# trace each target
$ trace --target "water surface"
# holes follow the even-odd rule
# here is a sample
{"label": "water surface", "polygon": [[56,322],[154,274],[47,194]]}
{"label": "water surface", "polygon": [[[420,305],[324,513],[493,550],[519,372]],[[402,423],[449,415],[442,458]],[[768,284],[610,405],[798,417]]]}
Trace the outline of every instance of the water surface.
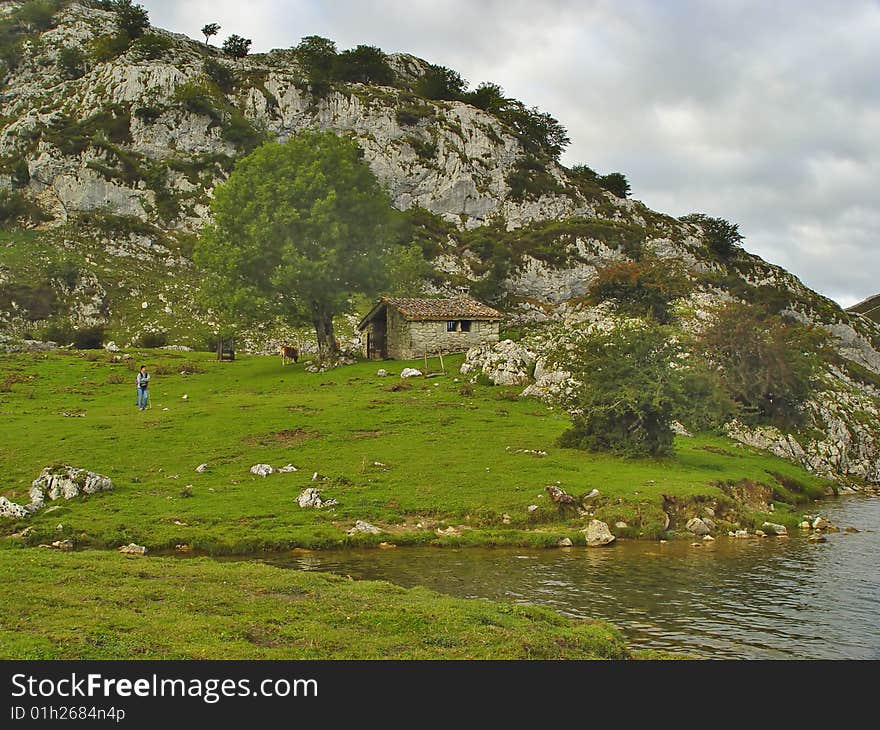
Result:
{"label": "water surface", "polygon": [[692,548],[689,542],[621,542],[604,549],[571,548],[566,550],[409,548],[382,550],[319,551],[271,558],[268,562],[290,568],[341,573],[357,579],[383,579],[406,587],[421,585],[454,596],[505,600],[549,606],[568,616],[604,618],[622,628],[634,648],[659,648],[718,658],[827,658],[880,659],[880,497],[847,497],[822,505],[821,512],[842,527],[853,526],[861,532],[829,534],[827,543],[810,543],[802,537],[739,540],[720,538],[708,547]]}

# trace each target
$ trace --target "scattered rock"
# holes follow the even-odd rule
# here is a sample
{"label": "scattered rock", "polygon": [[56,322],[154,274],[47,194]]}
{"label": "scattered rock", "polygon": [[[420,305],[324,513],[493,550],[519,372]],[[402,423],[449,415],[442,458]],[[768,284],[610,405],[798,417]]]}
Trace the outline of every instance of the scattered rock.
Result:
{"label": "scattered rock", "polygon": [[208,465],[207,463],[203,463],[198,466],[195,470],[198,473],[203,473],[208,469]]}
{"label": "scattered rock", "polygon": [[182,400],[188,400],[188,394],[183,394],[181,397]]}
{"label": "scattered rock", "polygon": [[817,516],[812,524],[812,528],[816,530],[820,530],[827,529],[831,523],[827,520],[821,517]]}
{"label": "scattered rock", "polygon": [[298,471],[297,467],[291,464],[287,464],[286,466],[282,467],[277,470],[278,473],[290,473]]}
{"label": "scattered rock", "polygon": [[379,548],[384,549],[393,549],[398,547],[396,544],[387,542],[380,542],[378,546]]}
{"label": "scattered rock", "polygon": [[677,421],[672,421],[670,424],[670,428],[674,434],[684,437],[692,437],[692,433],[688,431],[684,425]]}
{"label": "scattered rock", "polygon": [[251,467],[250,470],[251,473],[261,477],[266,477],[266,476],[275,472],[275,469],[271,465],[265,464],[256,464]]}
{"label": "scattered rock", "polygon": [[531,374],[536,362],[535,354],[520,344],[508,339],[500,342],[483,344],[472,348],[467,352],[465,360],[460,369],[461,374],[466,375],[481,372],[494,384],[507,386],[526,385],[532,382]]}
{"label": "scattered rock", "polygon": [[575,498],[565,492],[564,490],[557,486],[553,485],[549,485],[545,489],[554,503],[558,505],[572,505],[576,504]]}
{"label": "scattered rock", "polygon": [[767,522],[762,523],[762,530],[769,534],[776,535],[776,536],[787,535],[787,528],[783,525],[775,523]]}
{"label": "scattered rock", "polygon": [[704,542],[714,542],[715,538],[710,535],[704,535],[703,538],[702,538]]}
{"label": "scattered rock", "polygon": [[72,540],[68,539],[65,539],[52,542],[51,545],[52,548],[64,551],[72,551],[74,548],[74,544]]}
{"label": "scattered rock", "polygon": [[663,514],[664,518],[664,528],[663,526],[664,531],[669,529],[670,525],[670,518],[668,513],[664,512]]}
{"label": "scattered rock", "polygon": [[710,518],[714,518],[716,516],[715,513],[714,509],[710,507],[706,507],[704,510],[706,516]]}
{"label": "scattered rock", "polygon": [[448,536],[458,536],[461,534],[460,530],[452,526],[448,526],[447,528],[443,529],[437,528],[435,531],[436,534],[441,537]]}
{"label": "scattered rock", "polygon": [[377,372],[377,376],[380,377],[387,377],[389,374],[387,370],[385,369],[379,369]]}
{"label": "scattered rock", "polygon": [[716,527],[714,520],[707,516],[702,518],[701,517],[702,521],[705,525],[710,531],[715,529]]}
{"label": "scattered rock", "polygon": [[17,519],[29,516],[30,512],[25,507],[12,502],[5,497],[0,496],[0,517]]}
{"label": "scattered rock", "polygon": [[754,534],[755,534],[756,537],[762,537],[762,538],[767,536],[765,532],[762,530],[756,530]]}
{"label": "scattered rock", "polygon": [[615,528],[620,529],[626,529],[628,528],[628,524],[623,521],[619,521],[615,523]]}
{"label": "scattered rock", "polygon": [[506,513],[502,515],[502,523],[505,524],[510,524],[511,522],[511,517],[510,515]]}
{"label": "scattered rock", "polygon": [[401,373],[400,377],[406,379],[406,378],[423,376],[420,370],[413,368],[404,368]]}
{"label": "scattered rock", "polygon": [[27,508],[32,511],[42,508],[46,500],[70,499],[83,494],[93,494],[98,492],[111,490],[115,487],[109,478],[100,474],[66,465],[44,468],[38,477],[32,483],[30,490],[31,503]]}
{"label": "scattered rock", "polygon": [[112,353],[119,353],[120,349],[113,340],[104,345],[105,350]]}
{"label": "scattered rock", "polygon": [[582,496],[582,501],[595,498],[596,497],[600,494],[599,490],[594,488],[588,494],[583,497]]}
{"label": "scattered rock", "polygon": [[700,536],[709,534],[710,529],[704,520],[695,516],[686,522],[686,529],[694,534]]}
{"label": "scattered rock", "polygon": [[740,539],[748,538],[750,536],[749,535],[748,531],[744,529],[740,529],[735,531],[734,536],[735,538]]}
{"label": "scattered rock", "polygon": [[589,547],[594,547],[603,546],[611,543],[616,539],[605,522],[593,519],[589,522],[586,528],[580,531],[585,533],[586,542]]}
{"label": "scattered rock", "polygon": [[358,533],[379,534],[381,530],[369,523],[361,520],[357,520],[353,528],[348,531],[348,535],[353,535]]}
{"label": "scattered rock", "polygon": [[125,554],[137,555],[144,556],[147,552],[147,547],[133,543],[130,543],[127,545],[119,548],[119,552]]}
{"label": "scattered rock", "polygon": [[187,544],[179,544],[175,546],[175,549],[180,552],[191,552],[192,550],[192,546]]}
{"label": "scattered rock", "polygon": [[316,488],[311,487],[304,490],[297,498],[297,502],[301,508],[305,508],[320,509],[338,504],[337,499],[329,499],[325,500]]}
{"label": "scattered rock", "polygon": [[560,539],[557,543],[557,547],[572,547],[574,542],[569,538],[565,537]]}
{"label": "scattered rock", "polygon": [[536,505],[532,504],[527,507],[527,511],[530,513],[534,512],[538,509],[538,505]]}
{"label": "scattered rock", "polygon": [[845,528],[845,532],[848,533],[855,534],[853,533],[858,533],[861,531],[860,530],[854,527],[850,526]]}
{"label": "scattered rock", "polygon": [[806,521],[801,521],[803,522],[799,523],[799,527],[800,529],[809,530],[811,526],[810,522]]}

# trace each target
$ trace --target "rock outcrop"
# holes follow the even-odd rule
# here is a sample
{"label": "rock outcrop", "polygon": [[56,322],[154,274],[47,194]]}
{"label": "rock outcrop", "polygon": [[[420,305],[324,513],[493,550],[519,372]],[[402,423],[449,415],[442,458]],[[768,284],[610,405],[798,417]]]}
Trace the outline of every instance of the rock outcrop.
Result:
{"label": "rock outcrop", "polygon": [[42,508],[47,500],[70,499],[82,495],[88,495],[110,490],[114,488],[112,481],[107,477],[97,473],[70,466],[47,466],[33,482],[30,489],[30,503],[27,508],[32,511]]}

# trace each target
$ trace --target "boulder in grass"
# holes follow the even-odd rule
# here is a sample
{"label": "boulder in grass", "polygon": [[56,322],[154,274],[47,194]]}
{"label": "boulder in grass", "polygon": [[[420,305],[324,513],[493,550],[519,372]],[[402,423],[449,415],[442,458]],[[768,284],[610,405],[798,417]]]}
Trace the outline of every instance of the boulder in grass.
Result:
{"label": "boulder in grass", "polygon": [[275,468],[268,464],[257,464],[250,467],[250,472],[255,475],[262,477],[265,477],[275,472]]}
{"label": "boulder in grass", "polygon": [[311,487],[304,490],[297,498],[297,502],[300,507],[305,509],[309,508],[316,509],[320,509],[338,504],[337,499],[329,499],[325,500],[316,488]]}
{"label": "boulder in grass", "polygon": [[97,473],[67,465],[45,467],[32,483],[30,490],[30,496],[31,504],[27,507],[32,511],[42,508],[46,500],[69,499],[85,494],[93,494],[103,491],[113,490],[114,486],[111,480],[107,477]]}
{"label": "boulder in grass", "polygon": [[764,522],[761,529],[765,532],[770,535],[780,536],[787,535],[787,528],[783,525],[775,523],[768,522]]}
{"label": "boulder in grass", "polygon": [[710,533],[710,528],[702,518],[694,517],[686,522],[686,529],[693,534],[700,536],[705,535]]}
{"label": "boulder in grass", "polygon": [[374,534],[379,534],[381,530],[367,522],[361,520],[357,520],[353,528],[348,531],[349,536],[359,533]]}
{"label": "boulder in grass", "polygon": [[119,548],[119,552],[125,554],[144,556],[147,552],[147,547],[133,543],[128,544]]}
{"label": "boulder in grass", "polygon": [[403,369],[401,373],[400,377],[406,379],[406,378],[422,376],[422,372],[417,369],[408,367]]}

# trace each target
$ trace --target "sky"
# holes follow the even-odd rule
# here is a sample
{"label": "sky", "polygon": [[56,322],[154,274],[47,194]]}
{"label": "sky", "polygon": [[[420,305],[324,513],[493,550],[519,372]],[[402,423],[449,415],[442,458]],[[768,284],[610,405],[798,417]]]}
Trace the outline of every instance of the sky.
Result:
{"label": "sky", "polygon": [[340,50],[362,44],[375,45],[387,52],[406,52],[456,70],[472,84],[494,81],[510,96],[551,113],[567,128],[572,142],[561,160],[565,165],[584,163],[601,173],[621,171],[629,178],[634,196],[655,210],[677,216],[698,211],[738,223],[747,249],[795,273],[809,286],[848,307],[880,290],[880,0],[502,0],[186,0],[140,0],[155,25],[199,39],[202,25],[217,21],[222,27],[215,44],[232,32],[253,39],[252,53],[295,46],[303,35],[321,35],[335,40]]}

